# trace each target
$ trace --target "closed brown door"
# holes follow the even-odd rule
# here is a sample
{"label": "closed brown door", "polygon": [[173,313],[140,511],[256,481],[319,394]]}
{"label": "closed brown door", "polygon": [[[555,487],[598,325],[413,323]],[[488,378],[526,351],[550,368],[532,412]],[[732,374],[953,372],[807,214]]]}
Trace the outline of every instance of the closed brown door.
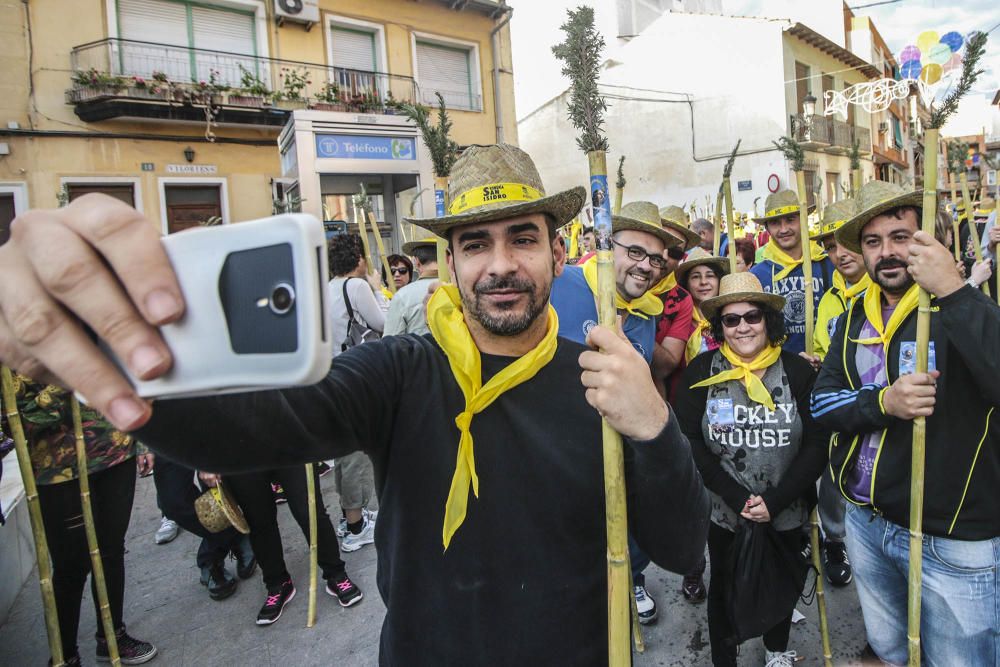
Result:
{"label": "closed brown door", "polygon": [[175,233],[189,228],[207,224],[213,219],[221,218],[222,214],[221,201],[221,190],[219,186],[206,186],[202,185],[186,186],[165,186],[165,191],[167,218],[167,233]]}
{"label": "closed brown door", "polygon": [[2,245],[9,239],[10,233],[10,225],[15,216],[14,199],[14,195],[10,193],[0,193],[0,245]]}

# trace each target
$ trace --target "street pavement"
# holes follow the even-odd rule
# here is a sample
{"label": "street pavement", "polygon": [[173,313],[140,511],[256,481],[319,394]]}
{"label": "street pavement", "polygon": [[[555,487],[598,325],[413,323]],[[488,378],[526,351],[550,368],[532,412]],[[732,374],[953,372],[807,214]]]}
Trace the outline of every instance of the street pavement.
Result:
{"label": "street pavement", "polygon": [[[311,629],[305,627],[308,595],[308,553],[306,541],[286,506],[278,508],[287,565],[299,592],[275,625],[259,627],[253,622],[265,596],[259,573],[241,583],[233,597],[217,602],[209,599],[193,560],[199,540],[184,531],[171,543],[156,546],[153,538],[160,521],[152,478],[138,479],[134,509],[127,538],[125,621],[131,635],[155,643],[160,653],[150,665],[176,666],[237,665],[241,667],[327,665],[342,667],[368,667],[377,664],[378,639],[384,608],[375,586],[376,555],[372,545],[343,555],[349,574],[365,594],[363,602],[345,610],[319,586],[317,624]],[[680,593],[680,577],[651,565],[646,574],[648,590],[658,603],[659,622],[643,628],[646,650],[634,660],[637,667],[684,667],[711,664],[705,605],[689,605]],[[0,665],[39,667],[47,663],[48,650],[36,571],[24,586],[5,624],[0,627]],[[854,585],[841,589],[826,588],[835,665],[856,665],[866,639]],[[801,666],[823,665],[816,604],[798,606],[807,618],[792,627],[790,648],[799,652]],[[79,645],[85,666],[94,664],[96,622],[88,586],[81,616]],[[759,638],[742,645],[739,665],[763,666],[764,650]],[[323,497],[332,517],[340,512],[331,474],[322,480]],[[553,600],[551,613],[559,615],[559,600]]]}

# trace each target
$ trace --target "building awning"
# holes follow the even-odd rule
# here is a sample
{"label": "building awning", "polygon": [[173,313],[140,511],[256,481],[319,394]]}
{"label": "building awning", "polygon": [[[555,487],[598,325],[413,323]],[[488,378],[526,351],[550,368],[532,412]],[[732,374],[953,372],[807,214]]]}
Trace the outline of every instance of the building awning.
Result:
{"label": "building awning", "polygon": [[869,78],[874,80],[882,77],[878,69],[855,54],[832,41],[801,23],[795,23],[785,31],[817,49],[852,67]]}
{"label": "building awning", "polygon": [[504,1],[484,0],[438,0],[439,3],[447,6],[453,10],[460,11],[467,8],[479,11],[495,19],[511,9]]}

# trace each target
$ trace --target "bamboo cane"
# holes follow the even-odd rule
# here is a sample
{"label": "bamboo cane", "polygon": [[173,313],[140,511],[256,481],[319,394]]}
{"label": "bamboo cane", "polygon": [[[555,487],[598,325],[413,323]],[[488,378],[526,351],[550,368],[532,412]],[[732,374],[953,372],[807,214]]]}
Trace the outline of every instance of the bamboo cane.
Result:
{"label": "bamboo cane", "polygon": [[60,667],[65,664],[53,586],[51,560],[40,505],[36,482],[30,460],[30,454],[17,406],[12,374],[9,368],[4,365],[0,371],[2,378],[2,397],[9,426],[14,443],[20,471],[25,491],[30,523],[34,540],[39,573],[39,579],[50,653],[53,665]]}
{"label": "bamboo cane", "polygon": [[71,396],[71,407],[74,431],[81,502],[85,529],[92,567],[92,575],[97,594],[101,622],[108,647],[111,664],[116,667],[121,665],[117,644],[116,631],[111,615],[102,558],[99,548],[90,496],[89,476],[86,447],[83,433],[79,402],[76,397]]}
{"label": "bamboo cane", "polygon": [[813,565],[816,572],[816,596],[820,625],[820,630],[824,661],[825,667],[832,667],[832,653],[829,635],[829,621],[827,612],[820,554],[819,523],[818,509],[813,508],[810,518],[811,529],[810,537]]}
{"label": "bamboo cane", "polygon": [[713,236],[713,256],[719,256],[721,244],[721,233],[723,222],[723,216],[722,212],[724,192],[721,185],[716,199],[715,214],[715,222]]}
{"label": "bamboo cane", "polygon": [[[447,193],[448,177],[435,176],[434,180],[436,215],[439,217],[445,217],[447,209]],[[444,239],[438,238],[436,246],[437,250],[438,268],[438,278],[441,283],[446,283],[450,282],[450,276],[447,261],[447,243]]]}
{"label": "bamboo cane", "polygon": [[808,221],[808,209],[804,175],[803,170],[796,170],[796,180],[799,202],[800,233],[801,237],[802,264],[805,288],[805,353],[813,355],[814,305],[813,277]]}
{"label": "bamboo cane", "polygon": [[623,171],[623,164],[625,160],[625,156],[620,156],[618,165],[614,204],[611,212],[615,215],[619,215],[622,205],[623,193],[626,182]]}
{"label": "bamboo cane", "polygon": [[728,254],[730,265],[730,273],[736,273],[737,259],[736,253],[734,215],[732,202],[732,198],[730,178],[726,177],[723,182],[723,186],[726,210],[726,218],[728,242]]}
{"label": "bamboo cane", "polygon": [[359,234],[362,240],[364,255],[368,265],[368,271],[371,272],[375,270],[375,266],[370,247],[370,240],[368,236],[366,220],[364,208],[359,204],[355,202],[355,216],[359,230]]}
{"label": "bamboo cane", "polygon": [[957,211],[957,198],[955,176],[955,172],[947,168],[946,173],[948,174],[951,194],[951,201],[956,207],[955,213],[952,217],[953,238],[954,253],[956,262],[961,261],[960,232],[960,226]]}
{"label": "bamboo cane", "polygon": [[[630,562],[628,549],[623,451],[621,437],[606,421],[602,419],[602,432],[606,513],[608,580],[608,629],[609,665],[616,667],[629,665],[631,660],[629,638],[629,597],[632,593],[630,578]],[[602,204],[594,210],[598,281],[597,303],[599,324],[613,328],[617,326],[617,312],[615,306],[616,289],[613,258],[611,213],[607,195],[606,155],[604,151],[589,151],[588,156],[592,193],[602,189],[604,196],[592,197],[592,201],[598,201]]]}
{"label": "bamboo cane", "polygon": [[307,628],[314,627],[316,620],[316,613],[318,569],[318,532],[316,486],[315,481],[314,466],[311,462],[305,465],[307,483],[307,495],[309,506],[309,540],[310,562],[309,587],[307,621]]}
{"label": "bamboo cane", "polygon": [[367,211],[367,216],[375,237],[381,260],[386,276],[386,281],[388,288],[392,294],[396,294],[396,288],[391,269],[385,249],[381,233],[374,215],[372,211]]}
{"label": "bamboo cane", "polygon": [[[963,170],[959,175],[964,200],[966,209],[966,218],[974,248],[975,257],[977,262],[982,262],[983,258],[978,229],[974,221],[972,204],[969,193],[967,175]],[[991,296],[988,280],[982,283],[981,288],[984,294]]]}

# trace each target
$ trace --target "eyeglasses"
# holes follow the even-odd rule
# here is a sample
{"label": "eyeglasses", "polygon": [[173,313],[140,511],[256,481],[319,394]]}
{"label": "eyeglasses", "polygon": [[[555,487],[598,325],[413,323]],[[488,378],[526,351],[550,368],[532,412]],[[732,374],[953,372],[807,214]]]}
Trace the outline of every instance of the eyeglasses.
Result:
{"label": "eyeglasses", "polygon": [[614,240],[614,244],[626,249],[627,255],[632,261],[641,262],[648,257],[651,267],[658,269],[666,268],[667,264],[667,260],[661,255],[650,254],[643,248],[639,246],[626,246]]}
{"label": "eyeglasses", "polygon": [[390,269],[393,275],[400,275],[407,274],[409,270],[404,267],[394,267]]}
{"label": "eyeglasses", "polygon": [[672,247],[667,250],[667,255],[669,259],[676,260],[680,260],[684,258],[685,252],[683,248],[679,247]]}
{"label": "eyeglasses", "polygon": [[760,323],[764,317],[764,312],[760,309],[754,309],[741,314],[730,313],[722,316],[721,321],[726,328],[733,329],[740,325],[741,320],[745,320],[750,325],[755,325]]}

